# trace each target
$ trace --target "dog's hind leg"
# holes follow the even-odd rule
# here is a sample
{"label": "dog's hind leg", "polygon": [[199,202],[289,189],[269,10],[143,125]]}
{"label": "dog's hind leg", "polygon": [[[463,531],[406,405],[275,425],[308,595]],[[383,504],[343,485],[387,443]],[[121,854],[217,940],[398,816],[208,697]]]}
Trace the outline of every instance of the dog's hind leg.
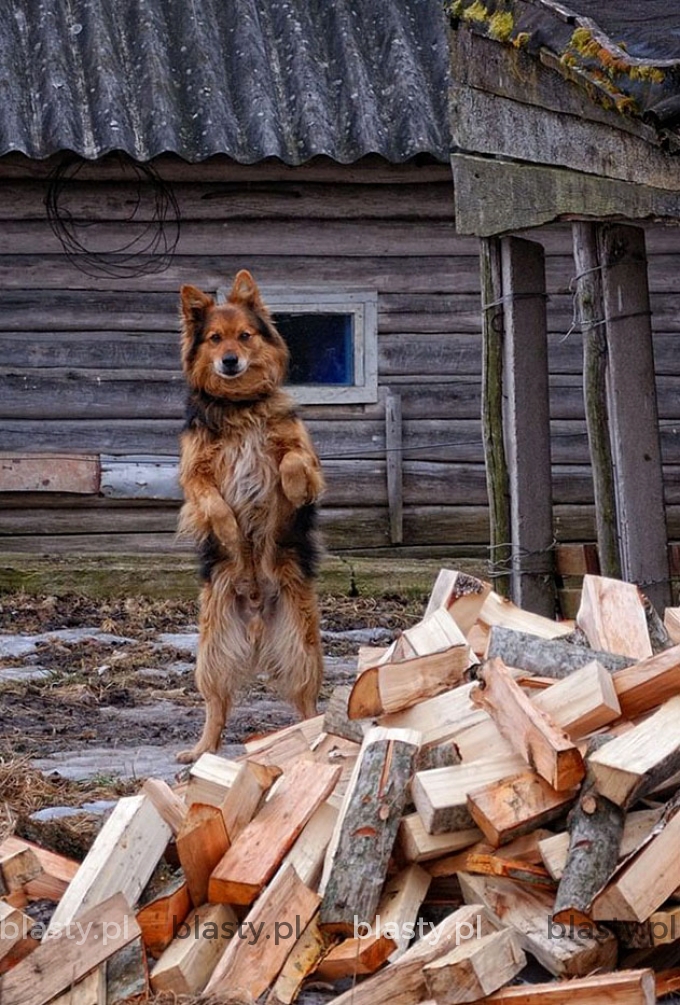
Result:
{"label": "dog's hind leg", "polygon": [[231,591],[229,577],[217,575],[205,588],[202,595],[196,675],[197,686],[206,703],[206,718],[201,738],[192,749],[178,753],[177,760],[181,763],[191,763],[206,752],[215,752],[219,749],[222,733],[233,702],[234,692],[250,665],[251,657],[245,624],[238,608],[239,598]]}
{"label": "dog's hind leg", "polygon": [[320,640],[319,619],[313,582],[297,579],[283,585],[266,616],[264,633],[260,653],[260,666],[268,675],[277,692],[294,706],[303,720],[316,715],[316,705],[323,675],[323,657]]}

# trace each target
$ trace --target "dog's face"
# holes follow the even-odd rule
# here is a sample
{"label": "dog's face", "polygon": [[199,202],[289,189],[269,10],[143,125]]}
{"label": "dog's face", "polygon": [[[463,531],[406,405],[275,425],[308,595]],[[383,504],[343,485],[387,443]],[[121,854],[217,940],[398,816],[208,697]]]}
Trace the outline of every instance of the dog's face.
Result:
{"label": "dog's face", "polygon": [[276,330],[249,271],[243,270],[236,275],[227,303],[217,305],[213,298],[192,286],[183,286],[180,293],[182,326],[182,360],[185,373],[191,386],[216,397],[235,401],[253,399],[269,394],[283,382],[288,364],[288,351],[284,340]]}

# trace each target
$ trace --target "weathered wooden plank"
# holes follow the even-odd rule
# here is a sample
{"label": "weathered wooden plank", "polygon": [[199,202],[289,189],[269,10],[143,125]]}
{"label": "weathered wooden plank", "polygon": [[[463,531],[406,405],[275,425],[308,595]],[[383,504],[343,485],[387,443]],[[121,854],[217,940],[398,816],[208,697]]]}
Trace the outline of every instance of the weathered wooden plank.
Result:
{"label": "weathered wooden plank", "polygon": [[401,544],[403,540],[403,434],[401,394],[388,390],[386,401],[386,431],[385,436],[387,493],[390,529],[390,539],[392,544]]}
{"label": "weathered wooden plank", "polygon": [[100,476],[99,458],[95,456],[72,455],[19,455],[1,454],[0,459],[0,492],[15,492],[19,493],[32,492],[69,493],[89,495],[99,491]]}
{"label": "weathered wooden plank", "polygon": [[671,603],[662,471],[656,400],[653,347],[650,323],[644,233],[641,229],[617,224],[600,227],[598,235],[608,346],[607,391],[616,479],[617,525],[623,577],[644,587],[650,600],[661,610]]}
{"label": "weathered wooden plank", "polygon": [[528,610],[550,617],[554,616],[556,604],[551,547],[553,536],[552,498],[544,255],[541,245],[516,238],[505,238],[501,243],[502,286],[505,303],[503,353],[504,417],[510,497],[511,591],[513,601]]}

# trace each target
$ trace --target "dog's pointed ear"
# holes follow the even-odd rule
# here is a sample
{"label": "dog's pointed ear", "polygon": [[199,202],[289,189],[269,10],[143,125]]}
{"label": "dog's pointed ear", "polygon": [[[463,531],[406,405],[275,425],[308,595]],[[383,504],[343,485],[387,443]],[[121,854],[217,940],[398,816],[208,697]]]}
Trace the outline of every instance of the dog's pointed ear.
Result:
{"label": "dog's pointed ear", "polygon": [[180,291],[180,303],[182,316],[188,324],[194,323],[200,319],[207,309],[213,306],[215,302],[212,297],[193,286],[189,285],[183,285]]}
{"label": "dog's pointed ear", "polygon": [[228,302],[241,306],[247,307],[259,314],[267,313],[266,308],[264,304],[258,287],[249,271],[244,269],[239,271],[235,277],[233,285],[228,298]]}

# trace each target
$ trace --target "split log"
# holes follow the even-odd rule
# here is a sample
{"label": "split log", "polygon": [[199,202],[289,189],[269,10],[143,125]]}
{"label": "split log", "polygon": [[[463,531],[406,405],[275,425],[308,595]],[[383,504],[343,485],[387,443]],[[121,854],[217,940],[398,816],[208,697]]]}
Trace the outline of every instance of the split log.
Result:
{"label": "split log", "polygon": [[[362,743],[364,732],[374,723],[371,718],[367,722],[349,719],[348,712],[349,699],[353,689],[351,685],[339,685],[333,689],[324,716],[323,724],[324,732],[358,743]],[[374,659],[364,669],[375,665]]]}
{"label": "split log", "polygon": [[119,949],[102,965],[106,971],[106,1005],[126,1005],[131,1002],[142,1002],[148,1000],[149,990],[149,982],[148,965],[143,940],[141,935]]}
{"label": "split log", "polygon": [[438,1005],[452,1005],[478,1001],[513,980],[526,964],[526,956],[520,947],[516,933],[509,928],[463,944],[424,966],[424,975],[429,994],[435,999]]}
{"label": "split log", "polygon": [[595,649],[600,649],[639,660],[652,656],[652,648],[647,627],[644,604],[639,590],[634,584],[610,578],[586,574],[583,580],[580,606],[576,619],[577,624],[585,633],[591,646]]}
{"label": "split log", "polygon": [[641,594],[647,624],[647,628],[653,654],[656,654],[672,647],[675,643],[671,638],[664,622],[647,596],[643,594]]}
{"label": "split log", "polygon": [[444,833],[435,835],[427,833],[420,816],[417,812],[403,816],[399,826],[397,841],[400,853],[406,862],[427,862],[453,853],[470,846],[482,838],[482,832],[476,827],[461,831]]}
{"label": "split log", "polygon": [[550,893],[521,886],[508,879],[477,876],[460,872],[458,877],[466,903],[482,903],[499,924],[513,928],[519,933],[521,947],[533,956],[544,968],[557,977],[574,977],[586,975],[596,970],[611,970],[616,966],[617,950],[616,938],[606,929],[592,924],[580,928],[554,924],[551,920],[553,898]]}
{"label": "split log", "polygon": [[319,715],[271,733],[245,741],[246,757],[264,764],[277,766],[281,768],[303,759],[309,759],[309,752],[311,745],[323,731],[323,715]]}
{"label": "split log", "polygon": [[412,785],[412,797],[417,811],[427,832],[434,835],[452,831],[467,831],[475,826],[468,804],[468,794],[479,787],[522,773],[527,767],[526,761],[518,755],[508,756],[502,754],[450,767],[420,772],[415,775]]}
{"label": "split log", "polygon": [[468,794],[468,806],[472,819],[483,833],[487,841],[494,847],[507,843],[562,815],[577,796],[575,791],[557,792],[536,772],[524,772],[518,775],[475,789]]}
{"label": "split log", "polygon": [[675,774],[680,768],[680,695],[669,700],[653,715],[621,735],[617,736],[590,757],[589,762],[599,792],[618,805],[626,808]]}
{"label": "split log", "polygon": [[0,975],[9,970],[37,948],[39,941],[31,934],[34,924],[33,919],[18,909],[0,899]]}
{"label": "split log", "polygon": [[562,680],[533,696],[533,704],[552,719],[574,741],[616,720],[621,714],[621,708],[612,676],[596,661],[592,661]]}
{"label": "split log", "polygon": [[[487,856],[494,852],[496,858],[506,859],[520,865],[540,865],[542,861],[539,848],[540,842],[550,835],[549,831],[539,828],[528,835],[517,838],[505,846],[495,849],[485,841],[479,841],[460,853],[440,858],[424,865],[428,872],[435,878],[448,877],[460,872],[474,872],[467,866],[471,863],[479,862],[481,856]],[[494,874],[492,869],[487,868],[483,874]]]}
{"label": "split log", "polygon": [[555,890],[555,882],[544,867],[510,859],[499,855],[486,852],[475,852],[471,850],[466,856],[465,870],[460,870],[473,874],[504,877],[529,886],[551,891]]}
{"label": "split log", "polygon": [[644,969],[592,975],[569,980],[542,984],[526,984],[505,988],[485,999],[485,1005],[499,1005],[506,1002],[516,1005],[564,1005],[571,1002],[575,1005],[610,1005],[614,1002],[618,1005],[652,1005],[656,1002],[654,972],[649,969]]}
{"label": "split log", "polygon": [[609,673],[620,670],[635,663],[634,659],[597,650],[565,641],[549,640],[542,639],[537,636],[503,627],[493,627],[490,632],[486,655],[486,659],[501,658],[506,665],[534,674],[557,679],[564,678],[596,659]]}
{"label": "split log", "polygon": [[[560,880],[553,912],[553,920],[560,923],[577,925],[591,921],[593,901],[614,873],[619,857],[625,817],[624,811],[597,791],[594,774],[589,769],[577,801],[569,817],[570,842],[567,860]],[[597,749],[596,743],[614,742],[605,736],[591,742],[588,749]]]}
{"label": "split log", "polygon": [[332,798],[336,799],[344,795],[358,757],[360,749],[360,743],[329,734],[322,734],[313,747],[313,754],[315,762],[340,768],[340,775],[333,792]]}
{"label": "split log", "polygon": [[34,853],[41,867],[40,873],[25,883],[23,889],[29,899],[40,899],[45,898],[55,901],[59,901],[75,876],[80,866],[79,862],[61,855],[57,854],[30,842],[26,842]]}
{"label": "split log", "polygon": [[189,807],[193,802],[205,805],[221,806],[240,769],[240,764],[211,753],[203,753],[190,769],[189,782],[184,799]]}
{"label": "split log", "polygon": [[52,935],[77,919],[86,911],[103,902],[116,893],[122,893],[128,904],[135,905],[166,848],[172,832],[146,795],[121,798],[101,829],[88,853],[57,907],[49,925],[48,934]]}
{"label": "split log", "polygon": [[183,922],[191,908],[191,900],[187,883],[180,872],[164,886],[161,891],[137,911],[137,921],[140,927],[145,947],[151,956],[158,958],[174,938],[177,925]]}
{"label": "split log", "polygon": [[406,801],[415,759],[421,736],[413,731],[390,730],[377,727],[366,733],[352,779],[347,789],[328,851],[320,888],[323,896],[320,912],[321,928],[352,934],[355,920],[370,922],[374,918],[400,821]]}
{"label": "split log", "polygon": [[273,982],[281,970],[289,953],[316,912],[320,898],[309,890],[299,878],[293,867],[287,865],[278,872],[246,916],[239,929],[246,934],[232,939],[213,972],[205,989],[205,995],[232,999],[241,996],[257,999]]}
{"label": "split log", "polygon": [[229,842],[233,843],[246,826],[255,817],[272,785],[282,773],[281,767],[261,764],[253,760],[247,760],[241,764],[238,772],[220,808]]}
{"label": "split log", "polygon": [[311,889],[316,890],[318,886],[325,859],[327,848],[332,838],[339,811],[327,801],[321,804],[309,820],[283,860],[281,868],[287,865],[293,866],[299,878]]}
{"label": "split log", "polygon": [[[624,824],[619,851],[619,862],[636,852],[648,838],[652,830],[661,817],[661,809],[632,811],[626,814]],[[561,879],[568,856],[570,841],[570,835],[567,831],[557,834],[547,835],[539,841],[539,848],[541,859],[552,877],[557,881]]]}
{"label": "split log", "polygon": [[100,1005],[107,1000],[106,963],[102,963],[93,971],[77,983],[72,984],[66,992],[50,1002],[50,1005]]}
{"label": "split log", "polygon": [[212,904],[195,909],[177,929],[176,936],[155,965],[150,977],[151,987],[157,993],[164,991],[180,994],[192,995],[201,992],[207,983],[216,965],[232,939],[236,937],[239,921],[232,908],[223,904]]}
{"label": "split log", "polygon": [[0,978],[0,1001],[18,1005],[43,1005],[76,984],[88,973],[110,958],[120,949],[135,941],[142,934],[124,897],[117,894],[106,900],[98,902],[95,907],[80,915],[75,925],[80,925],[77,939],[65,927],[42,941],[35,951],[11,970]]}
{"label": "split log", "polygon": [[198,907],[205,903],[208,898],[208,892],[211,874],[231,845],[221,809],[215,806],[192,803],[176,839],[177,854],[185,876],[193,907]]}
{"label": "split log", "polygon": [[680,608],[675,607],[673,608],[666,608],[664,614],[664,625],[668,633],[669,637],[674,644],[680,644]]}
{"label": "split log", "polygon": [[428,930],[425,923],[420,939],[392,964],[332,1000],[331,1005],[394,1005],[395,1001],[402,1005],[417,1005],[428,997],[427,987],[424,975],[424,966],[470,939],[478,939],[498,930],[500,926],[490,919],[486,911],[478,904],[470,904],[459,909],[447,917],[437,926]]}
{"label": "split log", "polygon": [[401,711],[452,688],[461,683],[470,667],[478,662],[465,641],[445,650],[401,661],[372,667],[363,672],[353,686],[348,703],[348,717],[353,720],[365,719]]}
{"label": "split log", "polygon": [[423,735],[421,745],[429,745],[451,739],[466,728],[488,719],[487,713],[473,705],[469,697],[475,684],[464,684],[454,689],[424,701],[401,712],[383,716],[379,720],[381,726],[389,728],[414,729]]}
{"label": "split log", "polygon": [[[403,648],[405,658],[429,655],[462,645],[467,645],[465,636],[452,616],[446,608],[439,607],[415,625],[403,631],[398,640]],[[393,657],[392,662],[397,662]]]}
{"label": "split log", "polygon": [[529,633],[544,639],[556,639],[571,633],[573,625],[565,622],[558,622],[537,614],[524,610],[505,598],[492,591],[487,596],[480,612],[477,623],[487,632],[495,626],[499,626],[521,632]]}
{"label": "split log", "polygon": [[284,856],[314,813],[332,791],[341,770],[307,761],[301,761],[286,770],[275,791],[258,814],[239,835],[212,872],[208,889],[209,901],[244,905],[252,903],[278,868]]}
{"label": "split log", "polygon": [[614,673],[612,678],[623,715],[630,718],[637,718],[662,704],[670,698],[680,694],[680,644]]}
{"label": "split log", "polygon": [[572,742],[547,716],[534,706],[531,700],[514,680],[508,669],[499,658],[486,663],[480,674],[484,687],[473,693],[473,700],[478,701],[493,718],[501,733],[523,758],[558,792],[574,788],[584,777],[585,771],[581,754]]}
{"label": "split log", "polygon": [[476,622],[485,600],[491,590],[490,584],[462,572],[445,569],[441,569],[435,581],[424,616],[425,620],[439,608],[445,607],[465,636]]}
{"label": "split log", "polygon": [[26,842],[11,835],[0,844],[0,885],[4,886],[5,891],[10,893],[23,887],[26,883],[40,875],[42,867],[34,849]]}
{"label": "split log", "polygon": [[630,859],[623,862],[611,881],[595,899],[592,906],[592,916],[597,920],[644,921],[659,908],[680,884],[680,856],[676,853],[680,836],[680,801],[677,797],[667,807],[663,817],[655,827],[645,845]]}
{"label": "split log", "polygon": [[346,939],[329,952],[317,969],[318,979],[334,981],[347,977],[373,973],[389,959],[397,958],[407,949],[410,938],[416,933],[416,920],[431,881],[430,875],[417,865],[411,865],[399,873],[386,883],[378,907],[376,917],[368,924],[364,923],[355,927],[355,937]]}
{"label": "split log", "polygon": [[272,990],[271,1000],[285,1005],[291,1005],[297,999],[305,979],[315,972],[319,963],[332,947],[336,938],[329,933],[321,930],[318,923],[318,917],[314,915],[288,956]]}
{"label": "split log", "polygon": [[186,801],[179,796],[165,781],[160,779],[147,778],[142,786],[142,790],[149,798],[162,818],[169,826],[173,835],[177,835],[188,813],[188,807]]}

